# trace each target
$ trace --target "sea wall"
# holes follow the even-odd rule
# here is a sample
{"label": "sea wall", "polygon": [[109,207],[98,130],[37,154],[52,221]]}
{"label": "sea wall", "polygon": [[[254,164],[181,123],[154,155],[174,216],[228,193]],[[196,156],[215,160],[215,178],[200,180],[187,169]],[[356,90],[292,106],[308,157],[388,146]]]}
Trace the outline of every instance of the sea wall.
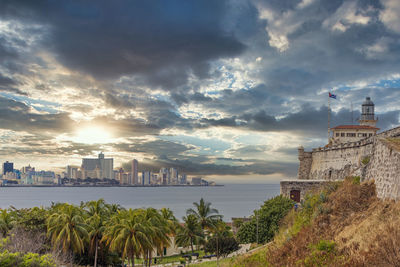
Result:
{"label": "sea wall", "polygon": [[396,199],[400,198],[400,155],[399,148],[391,145],[390,138],[400,137],[400,126],[357,142],[352,142],[328,147],[313,149],[312,152],[305,152],[304,148],[300,147],[298,153],[300,163],[298,173],[298,179],[303,180],[341,180],[349,176],[360,176],[361,180],[365,180],[374,179],[376,184],[378,196],[382,198],[387,198]]}
{"label": "sea wall", "polygon": [[400,199],[400,152],[398,151],[398,147],[394,146],[389,140],[381,138],[376,140],[374,148],[374,152],[369,162],[366,167],[365,176],[366,180],[374,179],[376,187],[378,198]]}
{"label": "sea wall", "polygon": [[362,168],[362,163],[363,159],[371,156],[373,152],[373,145],[374,143],[372,137],[358,142],[338,145],[330,148],[314,149],[312,153],[312,161],[309,173],[309,179],[338,180],[343,179],[348,176],[355,175],[356,172],[359,176],[361,173],[360,168]]}

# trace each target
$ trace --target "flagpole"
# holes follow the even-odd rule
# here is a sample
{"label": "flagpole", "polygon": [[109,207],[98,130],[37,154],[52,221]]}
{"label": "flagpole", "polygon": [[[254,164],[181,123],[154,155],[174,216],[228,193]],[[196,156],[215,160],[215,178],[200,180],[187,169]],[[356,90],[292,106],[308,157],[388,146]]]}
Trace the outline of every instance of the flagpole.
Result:
{"label": "flagpole", "polygon": [[331,113],[330,102],[330,98],[332,97],[328,96],[328,143],[329,145],[330,137],[330,118],[331,114],[329,113]]}

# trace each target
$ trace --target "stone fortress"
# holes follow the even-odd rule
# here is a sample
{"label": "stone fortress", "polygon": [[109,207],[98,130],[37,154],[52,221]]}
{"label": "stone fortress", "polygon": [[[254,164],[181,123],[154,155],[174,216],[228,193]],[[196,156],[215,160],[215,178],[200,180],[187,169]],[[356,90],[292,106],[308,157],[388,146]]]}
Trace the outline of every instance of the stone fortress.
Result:
{"label": "stone fortress", "polygon": [[377,133],[379,129],[375,127],[377,120],[374,113],[374,104],[368,96],[363,103],[361,117],[359,121],[359,125],[341,125],[333,127],[329,139],[329,143],[325,147],[315,148],[310,152],[306,152],[302,146],[298,148],[299,167],[297,180],[285,180],[281,181],[281,194],[289,197],[295,201],[300,202],[305,196],[308,191],[326,182],[343,179],[350,176],[359,176],[362,181],[374,179],[376,184],[377,194],[379,198],[400,199],[400,127]]}

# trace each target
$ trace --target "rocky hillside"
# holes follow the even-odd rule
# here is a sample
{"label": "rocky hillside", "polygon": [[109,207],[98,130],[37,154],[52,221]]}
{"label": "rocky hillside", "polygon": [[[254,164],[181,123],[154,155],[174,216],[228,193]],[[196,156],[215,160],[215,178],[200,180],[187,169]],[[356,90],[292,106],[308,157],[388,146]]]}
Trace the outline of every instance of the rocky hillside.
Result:
{"label": "rocky hillside", "polygon": [[280,228],[273,241],[264,249],[252,254],[243,256],[230,261],[227,266],[345,266],[399,266],[400,258],[400,204],[393,201],[381,200],[376,197],[375,185],[373,181],[365,182],[360,184],[357,178],[352,178],[339,183],[328,184],[324,189],[309,196],[303,204],[302,208],[296,211],[292,210],[281,223]]}

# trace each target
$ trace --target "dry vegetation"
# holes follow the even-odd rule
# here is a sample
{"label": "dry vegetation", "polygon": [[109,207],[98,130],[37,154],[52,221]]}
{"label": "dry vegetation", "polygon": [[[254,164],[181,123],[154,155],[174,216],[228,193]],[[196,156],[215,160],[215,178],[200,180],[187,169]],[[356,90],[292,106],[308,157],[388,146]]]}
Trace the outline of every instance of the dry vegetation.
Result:
{"label": "dry vegetation", "polygon": [[393,201],[381,200],[377,199],[374,182],[370,181],[359,184],[357,179],[348,179],[339,186],[332,185],[320,192],[309,197],[305,202],[301,211],[291,211],[281,224],[280,231],[266,249],[253,254],[237,258],[234,263],[230,262],[229,266],[245,266],[249,267],[264,266],[399,266],[400,258],[400,204]]}

